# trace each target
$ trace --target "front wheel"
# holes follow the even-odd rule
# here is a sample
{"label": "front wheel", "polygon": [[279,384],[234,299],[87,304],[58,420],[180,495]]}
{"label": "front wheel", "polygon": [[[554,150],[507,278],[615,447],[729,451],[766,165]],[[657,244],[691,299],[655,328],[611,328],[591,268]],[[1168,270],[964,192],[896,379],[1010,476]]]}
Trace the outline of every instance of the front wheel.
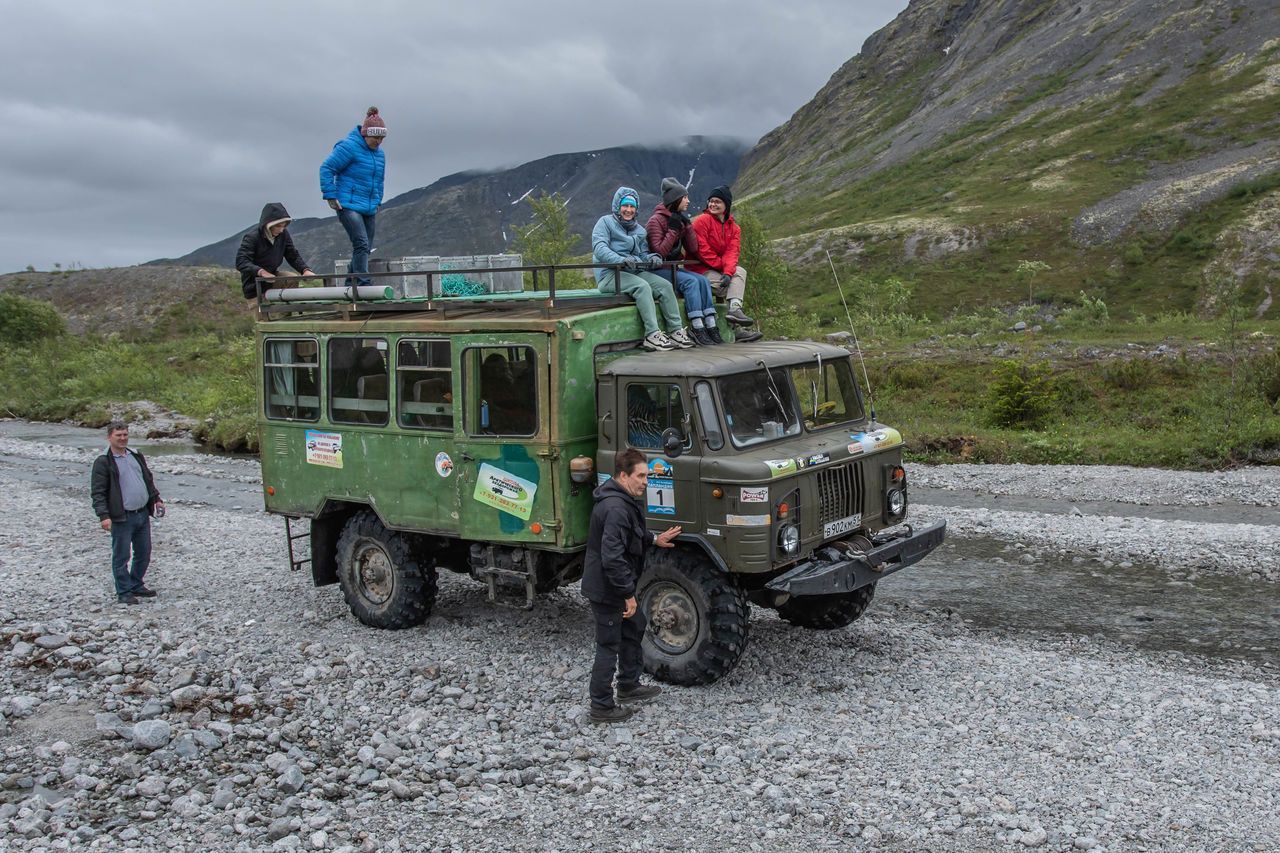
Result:
{"label": "front wheel", "polygon": [[865,611],[874,597],[875,584],[870,584],[848,593],[827,595],[794,597],[778,607],[777,611],[781,618],[796,626],[818,630],[830,630],[844,627],[856,621]]}
{"label": "front wheel", "polygon": [[337,544],[337,560],[339,581],[346,601],[353,614],[364,624],[383,629],[401,629],[419,625],[427,619],[433,606],[437,589],[435,566],[419,558],[413,543],[401,533],[387,529],[372,510],[363,510],[354,514],[345,524]]}
{"label": "front wheel", "polygon": [[681,685],[710,684],[730,672],[741,658],[748,642],[749,610],[746,598],[726,574],[720,571],[700,552],[678,549],[651,550],[645,570],[639,581],[636,599],[649,622],[642,644],[646,670],[660,680]]}

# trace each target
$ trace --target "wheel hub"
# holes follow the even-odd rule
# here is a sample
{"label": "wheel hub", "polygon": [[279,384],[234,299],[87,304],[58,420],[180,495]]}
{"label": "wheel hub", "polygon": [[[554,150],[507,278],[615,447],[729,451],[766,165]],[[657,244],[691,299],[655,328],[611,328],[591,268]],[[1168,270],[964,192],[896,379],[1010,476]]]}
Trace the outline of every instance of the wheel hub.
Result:
{"label": "wheel hub", "polygon": [[356,573],[361,595],[375,605],[384,603],[391,597],[395,586],[393,566],[389,557],[383,549],[376,544],[371,542],[362,544],[357,548],[354,558]]}
{"label": "wheel hub", "polygon": [[663,582],[653,585],[646,597],[648,605],[646,609],[649,620],[649,632],[657,646],[667,654],[682,654],[694,646],[700,631],[700,620],[695,603],[684,590],[673,584]]}

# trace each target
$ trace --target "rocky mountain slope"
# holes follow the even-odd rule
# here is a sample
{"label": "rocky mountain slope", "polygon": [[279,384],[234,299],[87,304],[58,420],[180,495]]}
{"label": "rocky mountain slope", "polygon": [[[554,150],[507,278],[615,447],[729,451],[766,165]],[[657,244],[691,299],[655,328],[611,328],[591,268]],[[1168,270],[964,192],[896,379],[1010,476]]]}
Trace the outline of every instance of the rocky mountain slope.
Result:
{"label": "rocky mountain slope", "polygon": [[1280,226],[1276,215],[1280,168],[1280,4],[1273,0],[913,0],[897,19],[875,34],[790,121],[768,134],[744,159],[738,195],[800,266],[826,264],[826,254],[869,275],[907,275],[930,306],[941,311],[974,302],[1026,299],[1029,286],[1014,275],[1019,260],[1036,258],[1051,266],[1034,284],[1050,300],[1086,290],[1136,310],[1205,308],[1214,298],[1207,280],[1230,278],[1259,305],[1280,271]]}
{"label": "rocky mountain slope", "polygon": [[[580,251],[588,251],[587,236],[596,219],[606,211],[617,186],[628,183],[640,191],[642,210],[656,204],[660,179],[671,175],[689,184],[694,198],[720,184],[733,183],[746,146],[738,141],[690,137],[675,145],[658,148],[622,147],[550,156],[505,171],[454,174],[386,201],[379,212],[375,257],[487,254],[511,250],[516,226],[529,221],[529,205],[521,203],[526,197],[558,192],[568,200],[571,229],[581,236]],[[332,271],[334,258],[349,256],[350,243],[334,217],[297,219],[290,228],[300,251],[317,272]],[[175,259],[162,259],[151,263],[191,265],[231,265],[243,231]]]}

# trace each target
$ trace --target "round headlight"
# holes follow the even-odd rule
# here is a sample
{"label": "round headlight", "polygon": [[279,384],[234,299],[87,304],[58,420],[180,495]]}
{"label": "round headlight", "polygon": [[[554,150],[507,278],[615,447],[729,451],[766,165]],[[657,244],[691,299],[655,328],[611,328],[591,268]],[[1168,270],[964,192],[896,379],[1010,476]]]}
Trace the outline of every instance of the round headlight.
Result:
{"label": "round headlight", "polygon": [[800,534],[796,525],[785,525],[779,529],[778,540],[779,550],[786,555],[793,555],[798,551],[800,544]]}
{"label": "round headlight", "polygon": [[887,491],[886,495],[887,507],[890,515],[899,515],[905,510],[905,495],[902,490],[894,488]]}

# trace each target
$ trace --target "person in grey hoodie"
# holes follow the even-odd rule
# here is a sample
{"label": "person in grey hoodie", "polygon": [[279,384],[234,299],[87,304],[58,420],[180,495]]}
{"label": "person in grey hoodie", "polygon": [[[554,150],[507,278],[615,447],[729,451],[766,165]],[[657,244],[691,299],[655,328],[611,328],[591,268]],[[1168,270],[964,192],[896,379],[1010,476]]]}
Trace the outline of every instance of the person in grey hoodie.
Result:
{"label": "person in grey hoodie", "polygon": [[[663,262],[662,257],[649,250],[645,228],[637,221],[638,193],[633,188],[623,186],[618,188],[613,196],[612,211],[599,219],[592,231],[593,262],[602,264],[623,265],[621,270],[601,267],[594,270],[598,288],[603,293],[624,293],[635,301],[646,335],[640,345],[646,350],[659,351],[694,347],[694,342],[683,326],[679,306],[672,283],[649,271]],[[663,333],[658,324],[655,300],[660,308],[669,333]]]}

